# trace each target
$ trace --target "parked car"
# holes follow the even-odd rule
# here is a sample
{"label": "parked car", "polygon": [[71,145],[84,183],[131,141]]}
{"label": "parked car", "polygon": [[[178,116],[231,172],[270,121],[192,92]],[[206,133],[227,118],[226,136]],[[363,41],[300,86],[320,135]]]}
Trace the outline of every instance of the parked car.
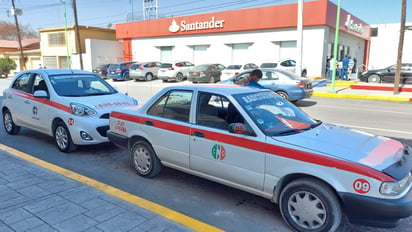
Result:
{"label": "parked car", "polygon": [[[287,70],[294,73],[296,72],[296,61],[292,59],[282,59],[275,62],[266,62],[261,64],[260,67],[261,68],[276,68],[280,69]],[[304,77],[308,76],[307,75],[307,71],[306,67],[302,66],[301,76]]]}
{"label": "parked car", "polygon": [[[359,79],[364,82],[377,83],[385,82],[389,82],[393,83],[394,81],[396,70],[396,64],[395,64],[386,68],[380,69],[368,70],[360,74]],[[412,85],[412,63],[401,63],[400,83],[411,83]]]}
{"label": "parked car", "polygon": [[173,168],[255,194],[277,203],[285,222],[295,231],[338,231],[343,218],[348,218],[349,222],[374,226],[395,226],[399,220],[412,215],[412,148],[396,140],[373,135],[336,125],[325,123],[310,117],[298,108],[270,90],[253,88],[212,85],[188,85],[184,86],[169,86],[160,91],[140,108],[123,108],[112,111],[110,121],[109,139],[119,146],[129,150],[131,154],[131,163],[139,175],[146,177],[154,177],[159,174],[164,166]]}
{"label": "parked car", "polygon": [[129,73],[129,69],[132,64],[137,63],[135,62],[120,62],[122,63],[111,64],[108,69],[108,73],[107,76],[115,81],[118,80],[129,80],[130,78]]}
{"label": "parked car", "polygon": [[[300,77],[293,73],[285,70],[277,69],[272,69],[260,69],[263,75],[261,79],[258,83],[263,86],[267,88],[272,90],[278,94],[283,98],[292,102],[296,102],[296,101],[311,97],[313,93],[313,89],[311,81],[309,79]],[[241,73],[225,81],[218,82],[220,84],[233,84],[243,79],[247,78],[252,70],[248,70]]]}
{"label": "parked car", "polygon": [[150,81],[158,76],[158,71],[161,66],[161,62],[140,62],[142,63],[137,63],[132,65],[130,68],[129,72],[130,78],[136,80],[134,81],[141,80]]}
{"label": "parked car", "polygon": [[39,69],[35,70],[29,70],[18,73],[11,82],[10,87],[4,90],[2,105],[3,124],[6,132],[11,135],[17,134],[22,126],[51,136],[53,137],[58,149],[63,152],[69,152],[75,150],[77,145],[86,145],[103,143],[108,141],[106,133],[109,128],[109,113],[115,108],[125,106],[130,106],[137,105],[137,100],[119,92],[104,80],[91,72],[79,70],[59,69]]}
{"label": "parked car", "polygon": [[105,79],[107,78],[107,71],[110,64],[102,64],[104,65],[100,65],[94,68],[92,71],[94,73]]}
{"label": "parked car", "polygon": [[220,81],[220,77],[223,69],[225,69],[225,66],[221,64],[213,63],[215,64],[204,64],[195,66],[190,72],[189,70],[189,80],[193,83],[203,82],[204,83],[214,83],[218,81]]}
{"label": "parked car", "polygon": [[223,70],[222,71],[221,80],[226,80],[246,70],[258,69],[259,68],[256,64],[252,63],[248,63],[244,64],[235,64],[229,65]]}
{"label": "parked car", "polygon": [[160,68],[158,72],[159,79],[162,79],[163,82],[168,82],[166,81],[174,80],[179,82],[184,80],[188,78],[188,73],[190,69],[194,67],[194,66],[195,65],[190,62],[186,61],[175,61],[177,62],[167,63],[162,63]]}

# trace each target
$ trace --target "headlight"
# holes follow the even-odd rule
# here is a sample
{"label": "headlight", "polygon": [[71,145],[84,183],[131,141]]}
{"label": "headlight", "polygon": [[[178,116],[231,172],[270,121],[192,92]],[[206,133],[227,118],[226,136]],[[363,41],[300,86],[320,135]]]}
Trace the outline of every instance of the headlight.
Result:
{"label": "headlight", "polygon": [[384,195],[394,196],[399,194],[403,192],[405,189],[409,187],[412,181],[411,174],[410,172],[406,177],[401,180],[394,182],[383,182],[381,185],[380,189],[380,193]]}
{"label": "headlight", "polygon": [[71,103],[70,106],[71,106],[72,114],[76,115],[77,116],[89,116],[96,115],[97,113],[95,110],[87,106],[81,104],[75,103]]}

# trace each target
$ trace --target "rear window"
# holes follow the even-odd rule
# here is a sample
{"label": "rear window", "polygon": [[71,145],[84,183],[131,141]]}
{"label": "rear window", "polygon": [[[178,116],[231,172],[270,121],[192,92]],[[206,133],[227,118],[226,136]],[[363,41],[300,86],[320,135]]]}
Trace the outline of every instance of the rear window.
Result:
{"label": "rear window", "polygon": [[114,70],[118,68],[120,66],[117,64],[111,64],[109,67],[110,70]]}
{"label": "rear window", "polygon": [[168,63],[162,63],[160,67],[161,68],[168,68],[172,67],[172,64]]}
{"label": "rear window", "polygon": [[277,63],[265,63],[261,64],[260,68],[276,68],[277,67]]}
{"label": "rear window", "polygon": [[230,65],[225,69],[241,69],[241,66],[243,65]]}

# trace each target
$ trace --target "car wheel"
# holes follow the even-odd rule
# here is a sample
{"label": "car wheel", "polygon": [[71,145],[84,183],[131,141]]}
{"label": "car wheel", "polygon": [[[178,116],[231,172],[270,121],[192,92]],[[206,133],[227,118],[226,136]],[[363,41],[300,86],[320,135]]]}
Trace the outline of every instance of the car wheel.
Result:
{"label": "car wheel", "polygon": [[183,81],[184,77],[182,73],[178,73],[176,76],[176,81],[180,82]]}
{"label": "car wheel", "polygon": [[138,174],[145,177],[153,177],[159,174],[162,168],[162,166],[151,145],[145,141],[138,141],[136,142],[135,142],[132,148],[131,156],[133,165]]}
{"label": "car wheel", "polygon": [[129,81],[127,80],[131,80],[130,79],[129,73],[125,73],[124,78],[124,80]]}
{"label": "car wheel", "polygon": [[20,126],[15,125],[14,121],[13,120],[12,116],[9,110],[5,110],[3,113],[3,124],[5,129],[7,133],[11,135],[15,135],[19,133],[20,129]]}
{"label": "car wheel", "polygon": [[58,122],[55,127],[54,132],[54,139],[56,144],[58,148],[61,152],[71,152],[75,150],[76,150],[77,146],[72,141],[70,133],[66,125],[62,122]]}
{"label": "car wheel", "polygon": [[373,74],[368,77],[368,82],[373,83],[380,83],[381,81],[381,80],[380,76],[376,74]]}
{"label": "car wheel", "polygon": [[284,98],[284,99],[289,101],[289,97],[287,93],[283,91],[279,91],[275,92],[281,97]]}
{"label": "car wheel", "polygon": [[210,76],[209,83],[215,83],[215,77],[214,76]]}
{"label": "car wheel", "polygon": [[151,81],[153,78],[153,74],[151,73],[147,73],[145,77],[146,82],[147,81]]}
{"label": "car wheel", "polygon": [[314,178],[304,178],[292,182],[285,186],[280,195],[279,207],[283,218],[291,228],[297,231],[312,231],[310,232],[336,231],[340,225],[342,220],[342,216],[341,207],[337,198],[333,190],[326,184]]}

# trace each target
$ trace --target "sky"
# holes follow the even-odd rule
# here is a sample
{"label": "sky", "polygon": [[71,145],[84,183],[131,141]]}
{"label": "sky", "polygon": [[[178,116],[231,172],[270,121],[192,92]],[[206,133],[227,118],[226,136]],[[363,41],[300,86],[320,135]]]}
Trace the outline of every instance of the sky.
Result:
{"label": "sky", "polygon": [[[105,28],[116,24],[131,21],[132,19],[139,20],[143,20],[143,0],[76,0],[78,20],[79,25],[88,26],[101,27]],[[27,26],[36,31],[40,28],[64,27],[67,21],[68,26],[74,25],[72,0],[14,0],[16,8],[22,9],[22,15],[18,17],[19,24],[23,26]],[[158,0],[158,14],[159,18],[215,12],[236,9],[256,7],[297,2],[299,0],[200,0]],[[341,6],[344,9],[365,22],[372,25],[377,24],[400,23],[402,0],[340,0]],[[15,23],[14,18],[8,13],[12,7],[12,0],[0,0],[0,21],[4,21]],[[406,22],[412,25],[412,0],[407,1],[407,13]],[[148,17],[155,18],[155,11],[150,11]],[[339,0],[329,0],[337,4]]]}

